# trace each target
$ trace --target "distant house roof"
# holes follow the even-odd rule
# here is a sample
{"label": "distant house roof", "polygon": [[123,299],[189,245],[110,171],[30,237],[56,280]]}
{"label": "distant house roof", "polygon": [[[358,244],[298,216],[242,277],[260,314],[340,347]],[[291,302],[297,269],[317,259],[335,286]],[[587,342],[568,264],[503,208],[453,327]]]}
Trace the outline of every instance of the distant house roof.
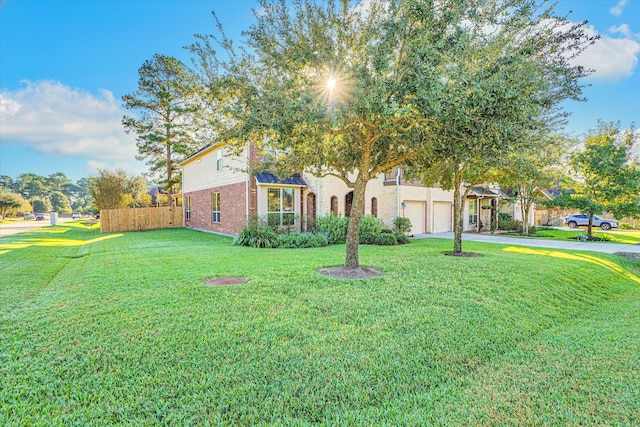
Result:
{"label": "distant house roof", "polygon": [[163,186],[154,186],[146,193],[151,196],[151,202],[154,206],[158,201],[158,195],[167,194],[162,187]]}
{"label": "distant house roof", "polygon": [[484,197],[491,198],[504,197],[506,196],[497,190],[491,190],[487,188],[480,186],[474,186],[468,197],[472,198]]}
{"label": "distant house roof", "polygon": [[275,175],[267,171],[263,171],[255,176],[258,183],[265,184],[275,184],[290,185],[295,186],[306,187],[307,185],[301,175],[297,173],[287,178],[281,180]]}

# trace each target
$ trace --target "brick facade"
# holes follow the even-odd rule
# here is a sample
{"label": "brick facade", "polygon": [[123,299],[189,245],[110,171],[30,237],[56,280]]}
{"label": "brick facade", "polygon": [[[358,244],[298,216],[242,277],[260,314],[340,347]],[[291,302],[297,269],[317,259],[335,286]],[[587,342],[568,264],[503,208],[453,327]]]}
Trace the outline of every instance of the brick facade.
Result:
{"label": "brick facade", "polygon": [[[185,226],[191,228],[219,233],[234,235],[238,235],[246,223],[246,216],[247,212],[246,203],[246,182],[232,184],[184,193],[185,209],[187,205],[187,198],[190,198],[191,209],[190,220],[185,214]],[[212,222],[212,193],[219,192],[221,208],[220,223],[216,223]],[[255,199],[250,205],[256,205]]]}

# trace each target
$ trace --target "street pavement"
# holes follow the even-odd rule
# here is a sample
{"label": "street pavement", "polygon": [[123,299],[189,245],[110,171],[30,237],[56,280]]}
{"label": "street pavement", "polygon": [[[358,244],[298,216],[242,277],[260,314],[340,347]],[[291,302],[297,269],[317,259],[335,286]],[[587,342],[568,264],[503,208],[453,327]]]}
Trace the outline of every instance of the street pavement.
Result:
{"label": "street pavement", "polygon": [[[0,238],[5,237],[3,236],[11,235],[51,225],[50,219],[48,218],[45,220],[38,221],[34,220],[23,220],[9,221],[0,224]],[[69,221],[73,220],[69,217],[62,217],[58,216],[57,220],[57,224],[62,224]]]}
{"label": "street pavement", "polygon": [[[463,242],[470,241],[522,246],[547,248],[599,252],[613,254],[638,254],[633,257],[640,257],[640,244],[598,243],[600,242],[546,240],[545,239],[525,238],[521,238],[504,236],[487,234],[463,233],[462,238]],[[454,232],[445,232],[443,233],[421,234],[414,235],[415,238],[430,238],[453,239]]]}

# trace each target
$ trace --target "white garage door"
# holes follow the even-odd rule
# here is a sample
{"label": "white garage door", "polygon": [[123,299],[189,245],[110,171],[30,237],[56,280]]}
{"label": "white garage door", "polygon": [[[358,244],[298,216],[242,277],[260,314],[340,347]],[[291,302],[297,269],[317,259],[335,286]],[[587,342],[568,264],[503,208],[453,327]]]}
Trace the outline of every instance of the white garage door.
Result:
{"label": "white garage door", "polygon": [[426,204],[425,202],[416,202],[406,201],[406,207],[404,210],[404,216],[410,219],[412,225],[411,234],[421,234],[426,232],[425,222]]}
{"label": "white garage door", "polygon": [[444,232],[452,231],[452,226],[451,203],[447,202],[434,202],[433,207],[433,233]]}

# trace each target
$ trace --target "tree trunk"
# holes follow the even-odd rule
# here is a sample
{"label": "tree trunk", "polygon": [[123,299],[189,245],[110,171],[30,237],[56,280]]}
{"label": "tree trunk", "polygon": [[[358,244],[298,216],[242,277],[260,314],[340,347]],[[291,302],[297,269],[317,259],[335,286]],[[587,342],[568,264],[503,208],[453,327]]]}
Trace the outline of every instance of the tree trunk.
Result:
{"label": "tree trunk", "polygon": [[528,222],[530,207],[531,205],[530,200],[530,196],[526,188],[521,187],[520,196],[520,200],[522,215],[523,215],[522,220],[523,225],[522,228],[523,234],[526,235],[528,234]]}
{"label": "tree trunk", "polygon": [[363,176],[362,172],[358,172],[353,192],[353,198],[351,210],[351,214],[348,227],[346,245],[346,251],[345,266],[354,268],[359,267],[359,256],[358,252],[359,242],[359,224],[363,212],[367,179]]}
{"label": "tree trunk", "polygon": [[588,228],[587,233],[589,239],[591,239],[593,235],[593,229],[592,231],[593,225],[593,214],[589,214]]}
{"label": "tree trunk", "polygon": [[464,204],[461,199],[462,171],[458,162],[454,163],[454,173],[454,253],[462,253],[462,236],[463,226]]}
{"label": "tree trunk", "polygon": [[167,187],[168,197],[171,201],[173,191],[173,187],[172,180],[173,179],[172,172],[172,156],[171,147],[169,141],[170,136],[167,131],[167,145],[166,149],[167,167]]}

